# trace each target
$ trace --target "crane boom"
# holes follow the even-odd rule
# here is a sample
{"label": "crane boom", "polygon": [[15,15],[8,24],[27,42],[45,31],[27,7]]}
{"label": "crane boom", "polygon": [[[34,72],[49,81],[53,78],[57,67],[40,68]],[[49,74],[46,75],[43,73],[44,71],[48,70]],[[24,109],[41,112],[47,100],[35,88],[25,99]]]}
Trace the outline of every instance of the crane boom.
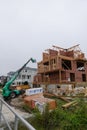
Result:
{"label": "crane boom", "polygon": [[[16,71],[12,78],[7,82],[3,88],[3,93],[2,94],[4,98],[5,96],[5,98],[10,96],[11,92],[14,92],[10,90],[10,87],[13,82],[18,76],[22,70],[26,67],[26,66],[31,60],[34,64],[36,61],[36,60],[32,58],[30,58],[20,69]],[[15,93],[18,94],[20,93],[19,90],[14,90]]]}

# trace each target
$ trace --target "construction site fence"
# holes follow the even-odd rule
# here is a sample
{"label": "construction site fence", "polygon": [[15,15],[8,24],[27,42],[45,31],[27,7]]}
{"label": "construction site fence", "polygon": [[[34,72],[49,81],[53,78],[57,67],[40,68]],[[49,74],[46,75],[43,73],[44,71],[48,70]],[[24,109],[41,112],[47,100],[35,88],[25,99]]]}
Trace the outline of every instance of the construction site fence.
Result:
{"label": "construction site fence", "polygon": [[[8,129],[9,130],[18,130],[18,122],[21,121],[22,123],[22,125],[27,126],[25,127],[29,129],[27,130],[36,130],[33,126],[22,117],[11,108],[11,106],[9,106],[1,97],[0,99],[0,125],[3,124],[2,121],[3,123],[4,121],[4,126],[5,124]],[[12,127],[8,120],[6,120],[6,118],[2,110],[3,110],[3,106],[5,105],[10,111],[11,112],[14,114],[14,119],[15,117],[13,124],[14,122],[13,128],[10,127]]]}

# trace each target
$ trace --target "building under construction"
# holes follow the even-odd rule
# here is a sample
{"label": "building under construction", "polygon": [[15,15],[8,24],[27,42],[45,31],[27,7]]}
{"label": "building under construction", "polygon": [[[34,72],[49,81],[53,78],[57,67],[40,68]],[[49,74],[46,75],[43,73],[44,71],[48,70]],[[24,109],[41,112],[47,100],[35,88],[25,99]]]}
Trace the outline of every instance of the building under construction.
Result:
{"label": "building under construction", "polygon": [[61,47],[55,46],[53,44],[52,49],[48,49],[43,52],[42,57],[42,61],[38,63],[38,73],[35,77],[34,80],[34,84],[58,84],[56,85],[63,84],[72,84],[76,85],[76,84],[80,85],[80,84],[85,86],[87,81],[87,59],[86,59],[84,54],[80,49],[79,45],[79,44],[72,47],[65,49]]}

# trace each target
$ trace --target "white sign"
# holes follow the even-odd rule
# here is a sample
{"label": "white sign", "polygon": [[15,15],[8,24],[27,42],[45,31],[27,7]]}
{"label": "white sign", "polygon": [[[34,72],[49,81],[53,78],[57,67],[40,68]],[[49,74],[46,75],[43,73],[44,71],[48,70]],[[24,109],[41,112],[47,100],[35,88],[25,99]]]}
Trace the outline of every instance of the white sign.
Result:
{"label": "white sign", "polygon": [[32,88],[30,89],[26,89],[26,95],[32,95],[36,94],[43,93],[43,88]]}

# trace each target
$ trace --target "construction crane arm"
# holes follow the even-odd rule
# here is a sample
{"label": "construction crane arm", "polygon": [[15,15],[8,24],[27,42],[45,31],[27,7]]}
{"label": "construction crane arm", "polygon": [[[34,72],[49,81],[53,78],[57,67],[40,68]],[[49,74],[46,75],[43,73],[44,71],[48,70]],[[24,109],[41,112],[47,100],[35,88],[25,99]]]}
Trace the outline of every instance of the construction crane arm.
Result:
{"label": "construction crane arm", "polygon": [[26,66],[31,60],[33,63],[37,61],[36,60],[32,58],[30,58],[20,69],[16,71],[12,78],[7,82],[3,88],[3,96],[5,96],[6,91],[9,91],[10,87],[13,82],[18,76],[20,73]]}

